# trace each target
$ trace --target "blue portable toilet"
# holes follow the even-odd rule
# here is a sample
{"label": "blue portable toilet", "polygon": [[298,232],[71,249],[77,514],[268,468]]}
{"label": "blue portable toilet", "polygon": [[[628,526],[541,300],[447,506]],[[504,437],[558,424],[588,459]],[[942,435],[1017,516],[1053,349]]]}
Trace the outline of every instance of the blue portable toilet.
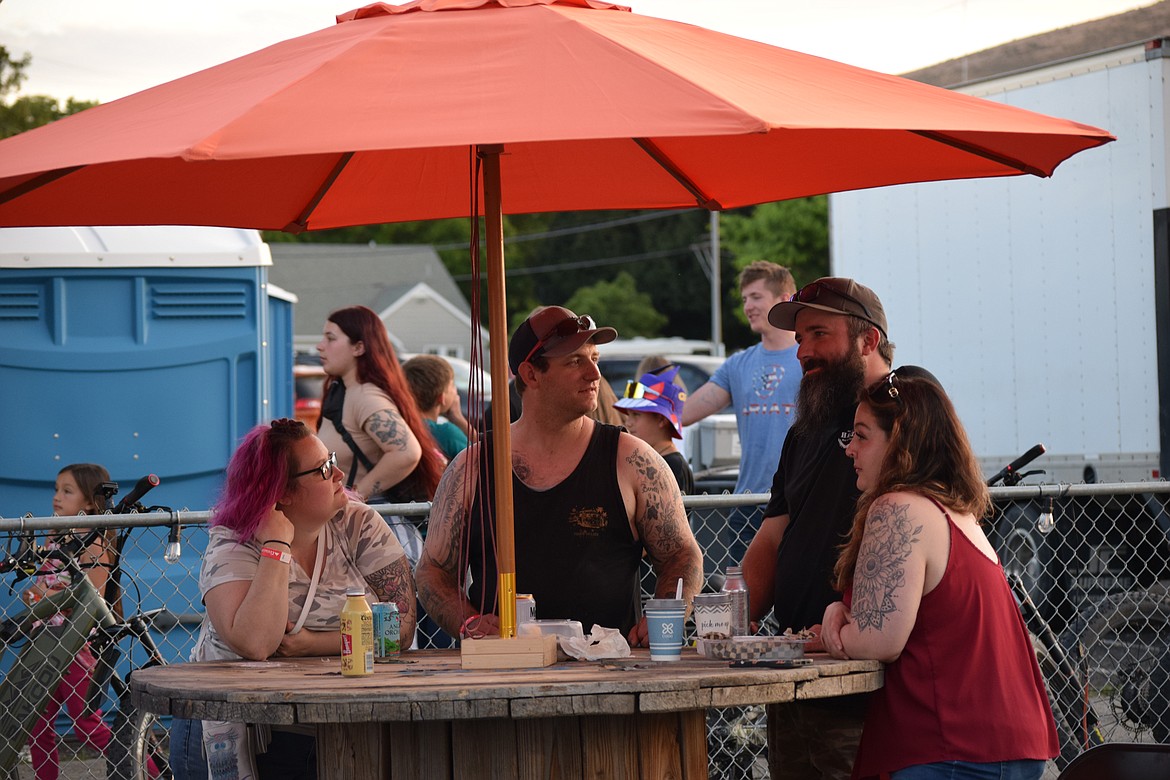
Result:
{"label": "blue portable toilet", "polygon": [[238,440],[255,424],[293,413],[292,296],[268,286],[269,249],[255,230],[184,226],[0,228],[0,400],[6,426],[0,441],[0,516],[48,515],[55,477],[60,468],[75,461],[105,464],[124,496],[143,474],[157,473],[162,484],[144,498],[144,504],[201,510],[211,507],[222,481],[223,471]]}

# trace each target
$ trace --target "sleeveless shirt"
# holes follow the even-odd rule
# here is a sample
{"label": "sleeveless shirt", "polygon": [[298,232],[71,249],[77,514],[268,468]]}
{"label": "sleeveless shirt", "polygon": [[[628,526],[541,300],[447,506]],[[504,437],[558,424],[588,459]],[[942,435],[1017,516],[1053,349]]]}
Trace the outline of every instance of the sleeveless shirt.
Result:
{"label": "sleeveless shirt", "polygon": [[[580,621],[587,635],[594,624],[628,633],[640,618],[638,570],[644,546],[634,538],[617,478],[618,427],[596,423],[588,447],[574,471],[560,483],[545,490],[531,489],[512,473],[517,592],[535,596],[537,619],[570,619]],[[469,521],[466,547],[472,581],[469,591],[470,602],[488,613],[496,603],[498,579],[494,546],[494,527],[483,521],[484,486],[493,484],[492,436],[489,431],[481,459],[480,470]]]}
{"label": "sleeveless shirt", "polygon": [[885,685],[872,696],[852,777],[864,779],[918,764],[952,760],[986,762],[1052,758],[1059,752],[1057,736],[1043,681],[1026,628],[1001,566],[986,557],[940,507],[949,524],[950,542],[946,568],[938,585],[922,598],[915,625],[899,658],[885,668]]}

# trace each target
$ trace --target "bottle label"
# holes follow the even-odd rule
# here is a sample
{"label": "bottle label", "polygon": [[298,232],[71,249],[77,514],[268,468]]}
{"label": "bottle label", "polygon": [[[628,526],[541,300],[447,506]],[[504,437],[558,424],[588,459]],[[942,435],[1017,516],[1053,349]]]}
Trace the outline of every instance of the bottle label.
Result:
{"label": "bottle label", "polygon": [[374,649],[373,615],[363,597],[355,601],[348,601],[341,614],[341,663],[343,676],[363,676],[373,673]]}

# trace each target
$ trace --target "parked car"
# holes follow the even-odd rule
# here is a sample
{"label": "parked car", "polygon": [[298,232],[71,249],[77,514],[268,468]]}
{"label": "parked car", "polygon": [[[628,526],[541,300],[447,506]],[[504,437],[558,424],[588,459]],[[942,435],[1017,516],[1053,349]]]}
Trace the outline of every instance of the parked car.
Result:
{"label": "parked car", "polygon": [[[663,356],[680,367],[679,376],[685,385],[687,392],[693,392],[708,381],[725,359],[719,356],[695,354],[668,354]],[[636,380],[635,371],[644,354],[632,355],[603,353],[599,359],[599,369],[620,398],[625,389],[628,380]],[[719,413],[733,413],[729,406]]]}
{"label": "parked car", "polygon": [[[295,393],[294,412],[295,418],[302,421],[312,430],[316,430],[318,417],[320,416],[323,386],[326,375],[317,356],[298,355],[293,368]],[[309,358],[315,358],[316,362],[300,362]]]}

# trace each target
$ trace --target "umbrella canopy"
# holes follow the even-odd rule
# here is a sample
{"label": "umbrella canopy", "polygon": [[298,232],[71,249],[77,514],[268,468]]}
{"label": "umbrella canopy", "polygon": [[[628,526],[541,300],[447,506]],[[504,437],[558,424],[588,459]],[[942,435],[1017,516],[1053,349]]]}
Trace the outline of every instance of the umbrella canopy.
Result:
{"label": "umbrella canopy", "polygon": [[1029,173],[1046,176],[1067,156],[1113,139],[1103,130],[695,27],[630,13],[627,8],[593,0],[425,0],[401,6],[376,4],[341,15],[338,24],[92,109],[0,143],[0,225],[103,224],[201,224],[296,230],[468,215],[470,206],[469,147],[503,143],[501,207],[505,213],[592,209],[700,207],[720,209],[814,194],[907,182]]}
{"label": "umbrella canopy", "polygon": [[[927,180],[1030,174],[1045,176],[1071,154],[1114,140],[1106,131],[682,24],[637,15],[600,0],[418,0],[403,6],[372,5],[341,15],[336,26],[288,41],[0,142],[0,226],[148,224],[188,224],[298,230],[470,215],[482,201],[487,234],[489,317],[493,386],[507,387],[502,214],[560,210],[700,207],[719,209],[821,193]],[[515,580],[509,414],[505,393],[493,409],[499,611],[502,636],[515,632]],[[482,186],[470,172],[475,157],[483,162]]]}

